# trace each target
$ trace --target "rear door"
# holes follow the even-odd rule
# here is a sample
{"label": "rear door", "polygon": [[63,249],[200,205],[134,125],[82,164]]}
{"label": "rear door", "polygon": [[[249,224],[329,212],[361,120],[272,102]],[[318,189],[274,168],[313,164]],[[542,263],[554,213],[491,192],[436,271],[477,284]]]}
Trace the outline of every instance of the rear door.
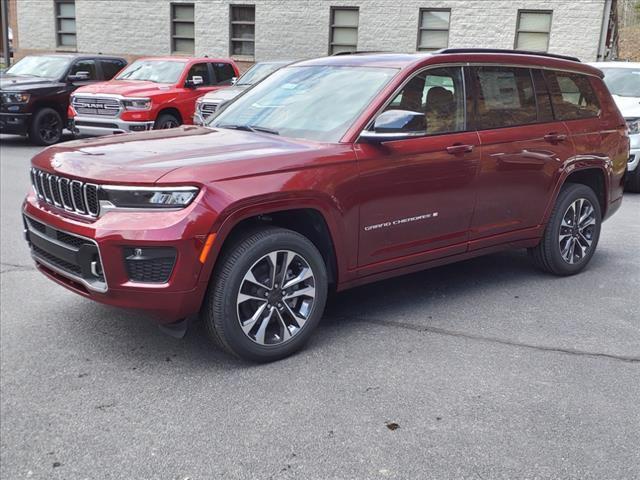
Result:
{"label": "rear door", "polygon": [[513,240],[537,236],[531,233],[541,222],[556,183],[559,166],[573,155],[573,147],[565,123],[554,120],[549,95],[541,71],[527,68],[488,65],[473,67],[473,86],[475,90],[475,123],[479,133],[482,150],[480,170],[476,184],[477,200],[470,233],[470,251]]}

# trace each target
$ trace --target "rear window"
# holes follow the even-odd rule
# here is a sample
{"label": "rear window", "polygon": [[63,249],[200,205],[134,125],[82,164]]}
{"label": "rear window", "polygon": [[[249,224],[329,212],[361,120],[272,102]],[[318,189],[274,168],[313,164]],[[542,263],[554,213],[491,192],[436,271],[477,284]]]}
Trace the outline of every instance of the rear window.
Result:
{"label": "rear window", "polygon": [[479,129],[491,129],[536,123],[538,119],[535,94],[529,69],[507,67],[488,66],[475,68],[477,100],[477,120]]}
{"label": "rear window", "polygon": [[113,78],[126,64],[123,60],[110,59],[104,59],[100,60],[103,76],[105,80],[109,80]]}
{"label": "rear window", "polygon": [[587,76],[568,72],[555,72],[545,71],[545,76],[550,93],[556,119],[563,120],[572,120],[599,116],[600,112],[600,105],[596,95]]}

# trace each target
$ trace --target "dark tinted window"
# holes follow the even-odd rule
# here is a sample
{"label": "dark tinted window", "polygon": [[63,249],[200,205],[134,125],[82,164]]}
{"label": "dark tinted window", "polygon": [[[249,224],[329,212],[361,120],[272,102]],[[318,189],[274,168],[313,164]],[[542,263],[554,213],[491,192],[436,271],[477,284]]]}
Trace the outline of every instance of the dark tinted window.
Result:
{"label": "dark tinted window", "polygon": [[464,106],[465,100],[461,67],[433,68],[414,76],[395,97],[386,110],[408,110],[425,114],[427,130],[427,134],[435,134],[460,131],[465,130],[465,115]]}
{"label": "dark tinted window", "polygon": [[187,80],[191,80],[194,76],[198,76],[202,77],[203,81],[203,86],[209,86],[214,84],[211,77],[207,63],[199,63],[201,64],[196,64],[191,67],[189,71],[187,76]]}
{"label": "dark tinted window", "polygon": [[97,80],[96,66],[96,62],[93,60],[77,60],[73,65],[70,70],[69,75],[75,75],[81,72],[88,72],[89,76],[88,80]]}
{"label": "dark tinted window", "polygon": [[113,78],[126,64],[123,60],[102,59],[104,60],[100,60],[103,76],[105,80],[109,80]]}
{"label": "dark tinted window", "polygon": [[528,124],[537,122],[537,113],[535,95],[529,69],[491,66],[475,68],[477,103],[476,115],[477,119],[477,128],[482,129],[490,129]]}
{"label": "dark tinted window", "polygon": [[232,78],[236,76],[236,74],[231,64],[225,63],[214,63],[214,69],[217,83],[229,83]]}
{"label": "dark tinted window", "polygon": [[532,75],[534,80],[534,84],[536,95],[536,99],[538,107],[538,122],[549,122],[554,120],[552,107],[551,104],[551,99],[541,70],[532,70]]}
{"label": "dark tinted window", "polygon": [[546,71],[545,76],[550,91],[554,112],[557,119],[566,120],[594,117],[600,115],[600,106],[596,95],[587,76],[566,72],[552,72]]}

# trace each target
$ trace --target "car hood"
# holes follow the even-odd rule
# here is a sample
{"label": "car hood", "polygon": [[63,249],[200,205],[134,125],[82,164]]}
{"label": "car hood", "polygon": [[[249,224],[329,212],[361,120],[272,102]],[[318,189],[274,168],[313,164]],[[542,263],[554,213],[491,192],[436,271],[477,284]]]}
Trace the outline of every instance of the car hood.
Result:
{"label": "car hood", "polygon": [[640,97],[626,97],[615,95],[613,95],[614,100],[618,108],[622,114],[626,118],[640,118]]}
{"label": "car hood", "polygon": [[157,93],[169,91],[174,88],[172,84],[162,84],[146,81],[116,80],[112,80],[107,82],[101,82],[88,85],[79,88],[74,92],[77,94],[106,94],[128,96],[149,96]]}
{"label": "car hood", "polygon": [[250,86],[234,86],[207,93],[207,94],[202,97],[203,102],[219,103],[228,101],[234,98],[247,89]]}
{"label": "car hood", "polygon": [[[225,129],[211,129],[206,127],[184,126],[174,129],[115,135],[91,139],[79,140],[53,146],[44,150],[31,159],[33,166],[62,175],[98,183],[141,184],[155,183],[168,174],[177,170],[184,170],[185,174],[177,175],[194,183],[203,183],[252,174],[261,174],[297,166],[324,145],[316,143],[285,138],[274,135]],[[270,161],[277,156],[279,161]]]}
{"label": "car hood", "polygon": [[57,83],[57,81],[51,79],[28,76],[17,76],[4,74],[0,76],[0,89],[8,91],[18,91],[34,89],[41,87],[49,87],[53,84]]}

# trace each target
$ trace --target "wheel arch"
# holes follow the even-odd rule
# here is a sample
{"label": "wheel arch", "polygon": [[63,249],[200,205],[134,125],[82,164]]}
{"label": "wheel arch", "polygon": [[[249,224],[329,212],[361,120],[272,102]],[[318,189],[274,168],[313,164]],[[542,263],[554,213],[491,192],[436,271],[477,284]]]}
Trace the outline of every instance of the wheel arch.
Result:
{"label": "wheel arch", "polygon": [[181,113],[180,113],[179,109],[178,109],[174,107],[162,107],[158,112],[154,121],[157,121],[160,117],[163,114],[167,113],[172,115],[176,117],[179,121],[181,125],[184,124],[184,120]]}

